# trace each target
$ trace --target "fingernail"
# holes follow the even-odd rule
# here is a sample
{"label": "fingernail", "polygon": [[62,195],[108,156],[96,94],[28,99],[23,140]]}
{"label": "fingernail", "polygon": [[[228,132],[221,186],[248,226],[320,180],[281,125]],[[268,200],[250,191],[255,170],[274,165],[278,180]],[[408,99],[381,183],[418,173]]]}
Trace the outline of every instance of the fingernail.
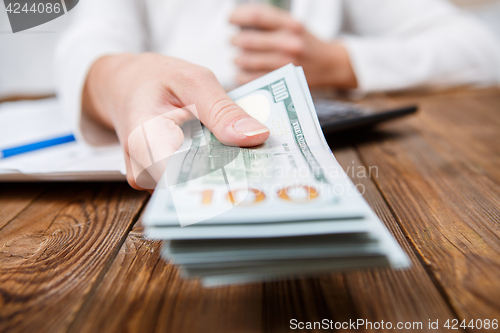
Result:
{"label": "fingernail", "polygon": [[244,118],[239,120],[235,123],[233,127],[235,131],[247,137],[254,136],[261,134],[266,133],[270,131],[268,128],[258,121],[253,118]]}

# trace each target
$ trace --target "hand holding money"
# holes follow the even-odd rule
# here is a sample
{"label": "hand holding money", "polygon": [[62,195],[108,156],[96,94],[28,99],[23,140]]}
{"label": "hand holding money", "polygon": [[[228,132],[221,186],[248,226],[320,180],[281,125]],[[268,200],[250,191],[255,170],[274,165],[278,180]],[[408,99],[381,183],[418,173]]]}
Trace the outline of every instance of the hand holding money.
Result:
{"label": "hand holding money", "polygon": [[234,61],[239,68],[238,81],[242,84],[249,82],[267,73],[290,63],[303,67],[310,87],[323,86],[333,86],[341,88],[356,88],[357,84],[356,77],[350,62],[347,51],[340,42],[323,42],[310,33],[303,25],[299,23],[286,11],[269,5],[259,4],[246,4],[237,7],[231,17],[230,22],[243,28],[240,33],[232,39],[232,44],[242,49],[240,54]]}
{"label": "hand holding money", "polygon": [[106,126],[115,130],[124,149],[127,169],[127,179],[130,185],[137,189],[153,189],[161,176],[167,159],[179,148],[184,140],[184,136],[180,127],[184,122],[195,117],[211,130],[220,141],[230,145],[245,147],[255,146],[264,142],[269,136],[269,129],[251,117],[229,98],[214,76],[208,69],[177,59],[156,54],[120,54],[101,58],[95,62],[88,75],[84,91],[83,108],[86,113]]}
{"label": "hand holding money", "polygon": [[225,145],[195,119],[183,125],[185,139],[181,147],[171,158],[148,206],[142,222],[147,236],[165,240],[163,256],[180,266],[183,276],[201,278],[204,285],[210,286],[271,280],[314,274],[331,270],[374,267],[379,266],[406,267],[409,263],[405,254],[364,200],[332,155],[323,135],[302,68],[290,64],[232,91],[228,95],[243,109],[270,129],[270,138],[260,146],[248,149]]}

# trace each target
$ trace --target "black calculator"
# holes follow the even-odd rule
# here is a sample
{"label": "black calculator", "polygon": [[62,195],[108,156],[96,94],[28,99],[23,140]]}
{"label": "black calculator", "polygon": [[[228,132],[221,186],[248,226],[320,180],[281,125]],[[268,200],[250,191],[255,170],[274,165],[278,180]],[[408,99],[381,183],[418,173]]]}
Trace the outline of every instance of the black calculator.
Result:
{"label": "black calculator", "polygon": [[330,99],[316,99],[314,103],[319,120],[324,133],[327,134],[360,128],[370,127],[382,122],[416,113],[419,108],[415,105],[411,105],[394,108],[383,109],[359,105],[352,103],[332,100]]}

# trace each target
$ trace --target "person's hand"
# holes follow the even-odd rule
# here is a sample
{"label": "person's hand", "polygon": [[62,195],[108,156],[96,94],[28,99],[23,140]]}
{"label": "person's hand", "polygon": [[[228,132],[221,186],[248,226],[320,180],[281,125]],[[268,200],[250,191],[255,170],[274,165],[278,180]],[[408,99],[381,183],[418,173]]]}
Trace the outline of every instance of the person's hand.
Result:
{"label": "person's hand", "polygon": [[289,13],[272,6],[259,4],[240,5],[233,13],[230,19],[231,23],[242,27],[241,32],[234,37],[231,42],[242,50],[241,54],[234,60],[239,69],[237,79],[240,84],[246,83],[271,71],[290,63],[303,67],[310,87],[323,86],[334,86],[340,88],[356,88],[357,84],[356,78],[345,47],[339,42],[326,43],[318,39],[310,33],[299,23],[292,18]]}
{"label": "person's hand", "polygon": [[180,126],[183,122],[196,117],[213,132],[216,137],[223,143],[235,146],[250,147],[262,144],[269,136],[269,129],[249,115],[229,98],[213,74],[208,69],[177,59],[156,54],[122,54],[102,57],[95,62],[90,70],[85,84],[83,98],[83,111],[101,123],[116,131],[125,153],[127,172],[127,180],[132,187],[138,189],[153,189],[163,171],[165,162],[182,144],[184,137]]}

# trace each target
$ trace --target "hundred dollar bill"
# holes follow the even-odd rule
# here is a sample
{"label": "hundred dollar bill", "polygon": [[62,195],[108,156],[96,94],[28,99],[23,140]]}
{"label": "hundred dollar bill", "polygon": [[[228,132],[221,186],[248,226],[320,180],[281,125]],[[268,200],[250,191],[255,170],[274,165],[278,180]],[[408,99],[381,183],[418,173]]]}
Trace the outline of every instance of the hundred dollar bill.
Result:
{"label": "hundred dollar bill", "polygon": [[395,269],[409,266],[409,259],[395,240],[361,196],[335,159],[322,134],[302,68],[288,65],[233,91],[229,94],[244,110],[267,126],[271,131],[269,139],[261,146],[248,149],[224,145],[196,120],[183,126],[185,140],[178,152],[169,159],[163,176],[155,190],[143,219],[146,236],[166,240],[162,256],[180,266],[182,277],[199,277],[204,285],[211,286],[275,279],[342,269],[361,268],[389,265]]}
{"label": "hundred dollar bill", "polygon": [[303,221],[314,221],[319,225],[324,225],[324,221],[349,221],[353,232],[366,227],[359,225],[370,210],[331,153],[322,133],[302,69],[290,64],[233,91],[229,94],[244,110],[271,129],[270,138],[261,146],[253,148],[230,147],[219,142],[211,132],[197,121],[185,124],[183,128],[186,140],[180,150],[170,158],[163,177],[156,189],[145,215],[144,222],[151,235],[157,234],[157,228],[192,225],[196,227],[212,225],[245,224],[247,228],[257,224]]}

